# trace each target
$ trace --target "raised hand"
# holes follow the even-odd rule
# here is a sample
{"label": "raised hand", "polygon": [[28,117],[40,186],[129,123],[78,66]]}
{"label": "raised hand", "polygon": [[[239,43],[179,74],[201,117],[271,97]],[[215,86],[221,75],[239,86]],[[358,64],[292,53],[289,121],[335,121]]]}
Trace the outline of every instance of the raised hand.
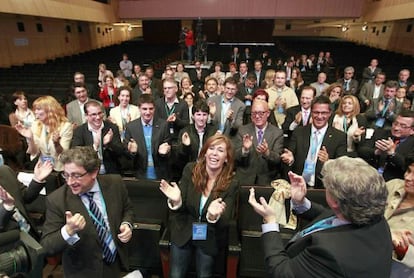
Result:
{"label": "raised hand", "polygon": [[293,154],[289,149],[285,148],[284,148],[283,152],[280,157],[281,159],[284,163],[289,165],[293,162],[294,158]]}
{"label": "raised hand", "polygon": [[260,203],[257,202],[255,196],[255,192],[254,188],[251,188],[250,191],[249,198],[248,202],[258,214],[262,216],[266,224],[267,223],[274,223],[276,222],[276,218],[274,210],[269,206],[264,197],[260,197],[259,199]]}
{"label": "raised hand", "polygon": [[248,152],[249,151],[253,144],[253,136],[251,136],[248,134],[244,134],[242,138],[242,147],[244,152]]}
{"label": "raised hand", "polygon": [[5,204],[9,206],[14,206],[15,202],[14,198],[0,185],[0,200],[2,200],[4,204]]}
{"label": "raised hand", "polygon": [[160,189],[169,200],[175,204],[180,202],[181,198],[181,192],[178,186],[175,182],[172,182],[171,185],[165,180],[163,178],[160,182]]}
{"label": "raised hand", "polygon": [[42,181],[46,179],[49,176],[53,169],[53,163],[52,165],[51,161],[47,160],[43,162],[40,159],[36,164],[34,168],[34,178],[38,181]]}
{"label": "raised hand", "polygon": [[265,140],[267,139],[263,139],[262,143],[257,146],[256,151],[265,156],[269,156],[270,152],[267,141]]}
{"label": "raised hand", "polygon": [[186,146],[189,146],[191,143],[190,137],[188,133],[189,132],[184,132],[182,136],[182,144]]}
{"label": "raised hand", "polygon": [[214,221],[220,217],[225,210],[226,208],[226,203],[221,199],[223,198],[218,198],[213,201],[210,204],[207,210],[207,216],[209,220]]}
{"label": "raised hand", "polygon": [[325,162],[329,160],[329,155],[325,146],[322,146],[318,153],[318,158],[321,162]]}
{"label": "raised hand", "polygon": [[108,131],[103,138],[103,145],[106,145],[111,142],[113,137],[113,133],[112,129],[109,129]]}
{"label": "raised hand", "polygon": [[136,142],[132,137],[128,143],[128,146],[127,147],[129,152],[132,153],[136,153],[138,149],[138,146]]}
{"label": "raised hand", "polygon": [[121,242],[126,243],[131,239],[132,235],[132,231],[129,225],[125,223],[121,224],[119,229],[120,231],[121,232],[117,234],[118,238]]}
{"label": "raised hand", "polygon": [[86,224],[85,218],[81,215],[82,214],[77,213],[73,215],[71,211],[67,211],[65,212],[66,222],[66,230],[68,234],[68,235],[72,236],[79,231],[83,230]]}
{"label": "raised hand", "polygon": [[291,186],[291,195],[292,201],[293,201],[298,204],[302,204],[306,195],[307,191],[306,183],[303,177],[294,173],[291,171],[289,171],[288,174]]}
{"label": "raised hand", "polygon": [[24,137],[28,139],[34,138],[33,137],[33,135],[31,129],[26,127],[20,122],[18,122],[15,126],[16,130]]}
{"label": "raised hand", "polygon": [[170,152],[171,148],[171,146],[166,142],[164,143],[163,143],[159,146],[158,151],[159,154],[164,155],[168,154]]}

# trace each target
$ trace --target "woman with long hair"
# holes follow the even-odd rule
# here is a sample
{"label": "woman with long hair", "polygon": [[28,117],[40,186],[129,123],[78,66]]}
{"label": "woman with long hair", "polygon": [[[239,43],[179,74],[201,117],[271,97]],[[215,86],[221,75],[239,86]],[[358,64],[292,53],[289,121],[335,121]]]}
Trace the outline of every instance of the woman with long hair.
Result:
{"label": "woman with long hair", "polygon": [[30,156],[30,159],[33,160],[38,157],[43,161],[50,161],[54,166],[54,171],[62,171],[63,167],[58,158],[63,151],[69,149],[73,133],[72,125],[65,116],[64,110],[57,100],[51,96],[43,96],[36,99],[33,104],[33,110],[36,118],[31,127],[25,127],[22,123],[18,123],[15,127],[20,134],[25,137],[28,145],[27,152]]}
{"label": "woman with long hair", "polygon": [[367,122],[364,116],[360,115],[360,105],[358,100],[355,96],[351,95],[344,95],[340,101],[337,109],[333,118],[332,125],[335,128],[346,133],[347,135],[347,151],[352,154],[356,156],[356,148],[355,144],[359,143],[361,140],[361,135],[365,133],[365,129]]}
{"label": "woman with long hair", "polygon": [[106,114],[108,114],[110,109],[114,107],[115,107],[115,101],[117,97],[117,89],[113,76],[108,75],[104,77],[104,84],[101,88],[99,95],[99,97],[106,111]]}
{"label": "woman with long hair", "polygon": [[343,86],[339,83],[333,83],[327,88],[325,90],[322,94],[328,96],[330,100],[331,104],[331,111],[335,111],[338,109],[340,100],[342,98],[343,94]]}
{"label": "woman with long hair", "polygon": [[12,102],[14,105],[16,109],[14,113],[9,114],[9,117],[10,125],[13,126],[20,122],[26,127],[30,127],[35,120],[35,116],[31,109],[28,106],[28,101],[24,92],[22,91],[16,91],[12,96]]}
{"label": "woman with long hair", "polygon": [[197,277],[212,277],[216,256],[220,250],[224,248],[229,220],[234,216],[234,209],[239,186],[238,181],[233,178],[234,157],[231,142],[225,135],[214,135],[207,140],[201,150],[197,162],[188,163],[184,169],[182,177],[178,185],[174,183],[169,184],[165,180],[161,180],[160,189],[168,198],[168,204],[172,211],[170,220],[171,242],[171,262],[170,277],[185,277],[195,251]]}

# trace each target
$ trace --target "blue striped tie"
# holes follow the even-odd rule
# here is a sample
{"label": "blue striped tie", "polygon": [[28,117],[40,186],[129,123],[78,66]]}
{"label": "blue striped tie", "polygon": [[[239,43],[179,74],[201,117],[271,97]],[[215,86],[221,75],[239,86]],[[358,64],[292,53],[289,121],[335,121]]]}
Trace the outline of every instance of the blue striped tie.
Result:
{"label": "blue striped tie", "polygon": [[97,231],[99,239],[101,243],[103,250],[103,256],[106,263],[110,264],[114,262],[117,253],[115,248],[112,252],[110,248],[111,242],[115,247],[115,243],[113,241],[111,233],[105,222],[104,218],[99,208],[93,199],[94,192],[88,192],[85,194],[89,200],[89,207],[90,213],[92,213],[94,217],[92,217],[93,222]]}

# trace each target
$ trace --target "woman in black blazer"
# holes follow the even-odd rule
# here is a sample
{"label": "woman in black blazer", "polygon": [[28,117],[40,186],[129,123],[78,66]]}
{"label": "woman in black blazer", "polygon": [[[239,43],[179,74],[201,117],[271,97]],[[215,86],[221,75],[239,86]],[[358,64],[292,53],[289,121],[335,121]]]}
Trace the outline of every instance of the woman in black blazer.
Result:
{"label": "woman in black blazer", "polygon": [[200,152],[197,162],[189,163],[184,169],[182,177],[178,185],[174,183],[168,184],[165,180],[161,180],[160,189],[168,198],[168,204],[172,211],[170,219],[171,241],[170,257],[171,264],[170,277],[185,277],[193,256],[196,258],[197,277],[209,277],[213,276],[215,257],[226,241],[227,230],[229,221],[234,216],[234,208],[239,187],[238,181],[233,178],[233,150],[230,140],[224,135],[214,135],[207,140]]}

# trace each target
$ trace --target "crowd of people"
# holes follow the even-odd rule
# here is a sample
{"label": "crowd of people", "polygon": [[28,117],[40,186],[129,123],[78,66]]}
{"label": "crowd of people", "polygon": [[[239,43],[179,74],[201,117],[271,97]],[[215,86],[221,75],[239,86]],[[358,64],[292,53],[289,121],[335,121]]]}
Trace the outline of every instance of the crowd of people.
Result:
{"label": "crowd of people", "polygon": [[[323,214],[323,209],[305,200],[306,188],[325,188],[334,224],[304,234],[286,250],[280,245],[274,218],[265,199],[257,202],[253,190],[248,201],[271,227],[264,225],[266,263],[272,276],[303,276],[307,273],[318,273],[322,276],[389,277],[393,247],[403,265],[414,266],[414,255],[400,251],[414,242],[409,224],[414,205],[412,201],[414,161],[414,85],[409,81],[410,71],[402,68],[398,76],[386,78],[377,59],[372,59],[369,66],[363,69],[362,80],[354,80],[355,70],[352,66],[345,67],[343,77],[330,85],[326,81],[334,63],[330,52],[273,62],[267,51],[255,57],[247,47],[242,54],[236,46],[229,57],[229,72],[223,72],[223,62],[217,61],[211,72],[202,68],[200,61],[195,61],[193,69],[186,71],[183,64],[166,67],[161,79],[156,78],[152,66],[143,70],[139,64],[133,64],[124,53],[116,76],[101,63],[95,86],[87,82],[81,72],[75,72],[72,88],[72,100],[63,106],[51,96],[37,97],[30,110],[25,92],[15,92],[12,100],[17,110],[10,114],[10,122],[24,139],[27,156],[20,164],[35,170],[35,189],[52,170],[60,174],[67,185],[48,195],[46,220],[41,241],[49,254],[63,253],[64,274],[69,277],[118,277],[121,268],[126,266],[125,244],[131,239],[133,216],[125,187],[113,187],[122,183],[120,176],[107,174],[133,175],[139,179],[160,180],[160,189],[165,195],[172,213],[170,219],[171,241],[171,277],[185,277],[194,251],[198,275],[211,277],[216,255],[225,242],[223,236],[236,207],[237,193],[240,185],[269,185],[272,180],[282,178],[291,182],[293,208],[310,219]],[[13,211],[15,196],[0,187],[1,210]],[[364,270],[358,266],[360,260],[345,260],[350,254],[350,245],[365,263],[364,258],[373,258]],[[317,78],[308,85],[301,75],[309,70]],[[335,241],[343,245],[341,252],[329,245]],[[381,241],[382,249],[368,249]],[[324,236],[325,228],[335,232]],[[304,240],[309,233],[316,240]],[[318,261],[318,267],[310,264],[311,260]],[[311,248],[323,251],[305,252]]]}

